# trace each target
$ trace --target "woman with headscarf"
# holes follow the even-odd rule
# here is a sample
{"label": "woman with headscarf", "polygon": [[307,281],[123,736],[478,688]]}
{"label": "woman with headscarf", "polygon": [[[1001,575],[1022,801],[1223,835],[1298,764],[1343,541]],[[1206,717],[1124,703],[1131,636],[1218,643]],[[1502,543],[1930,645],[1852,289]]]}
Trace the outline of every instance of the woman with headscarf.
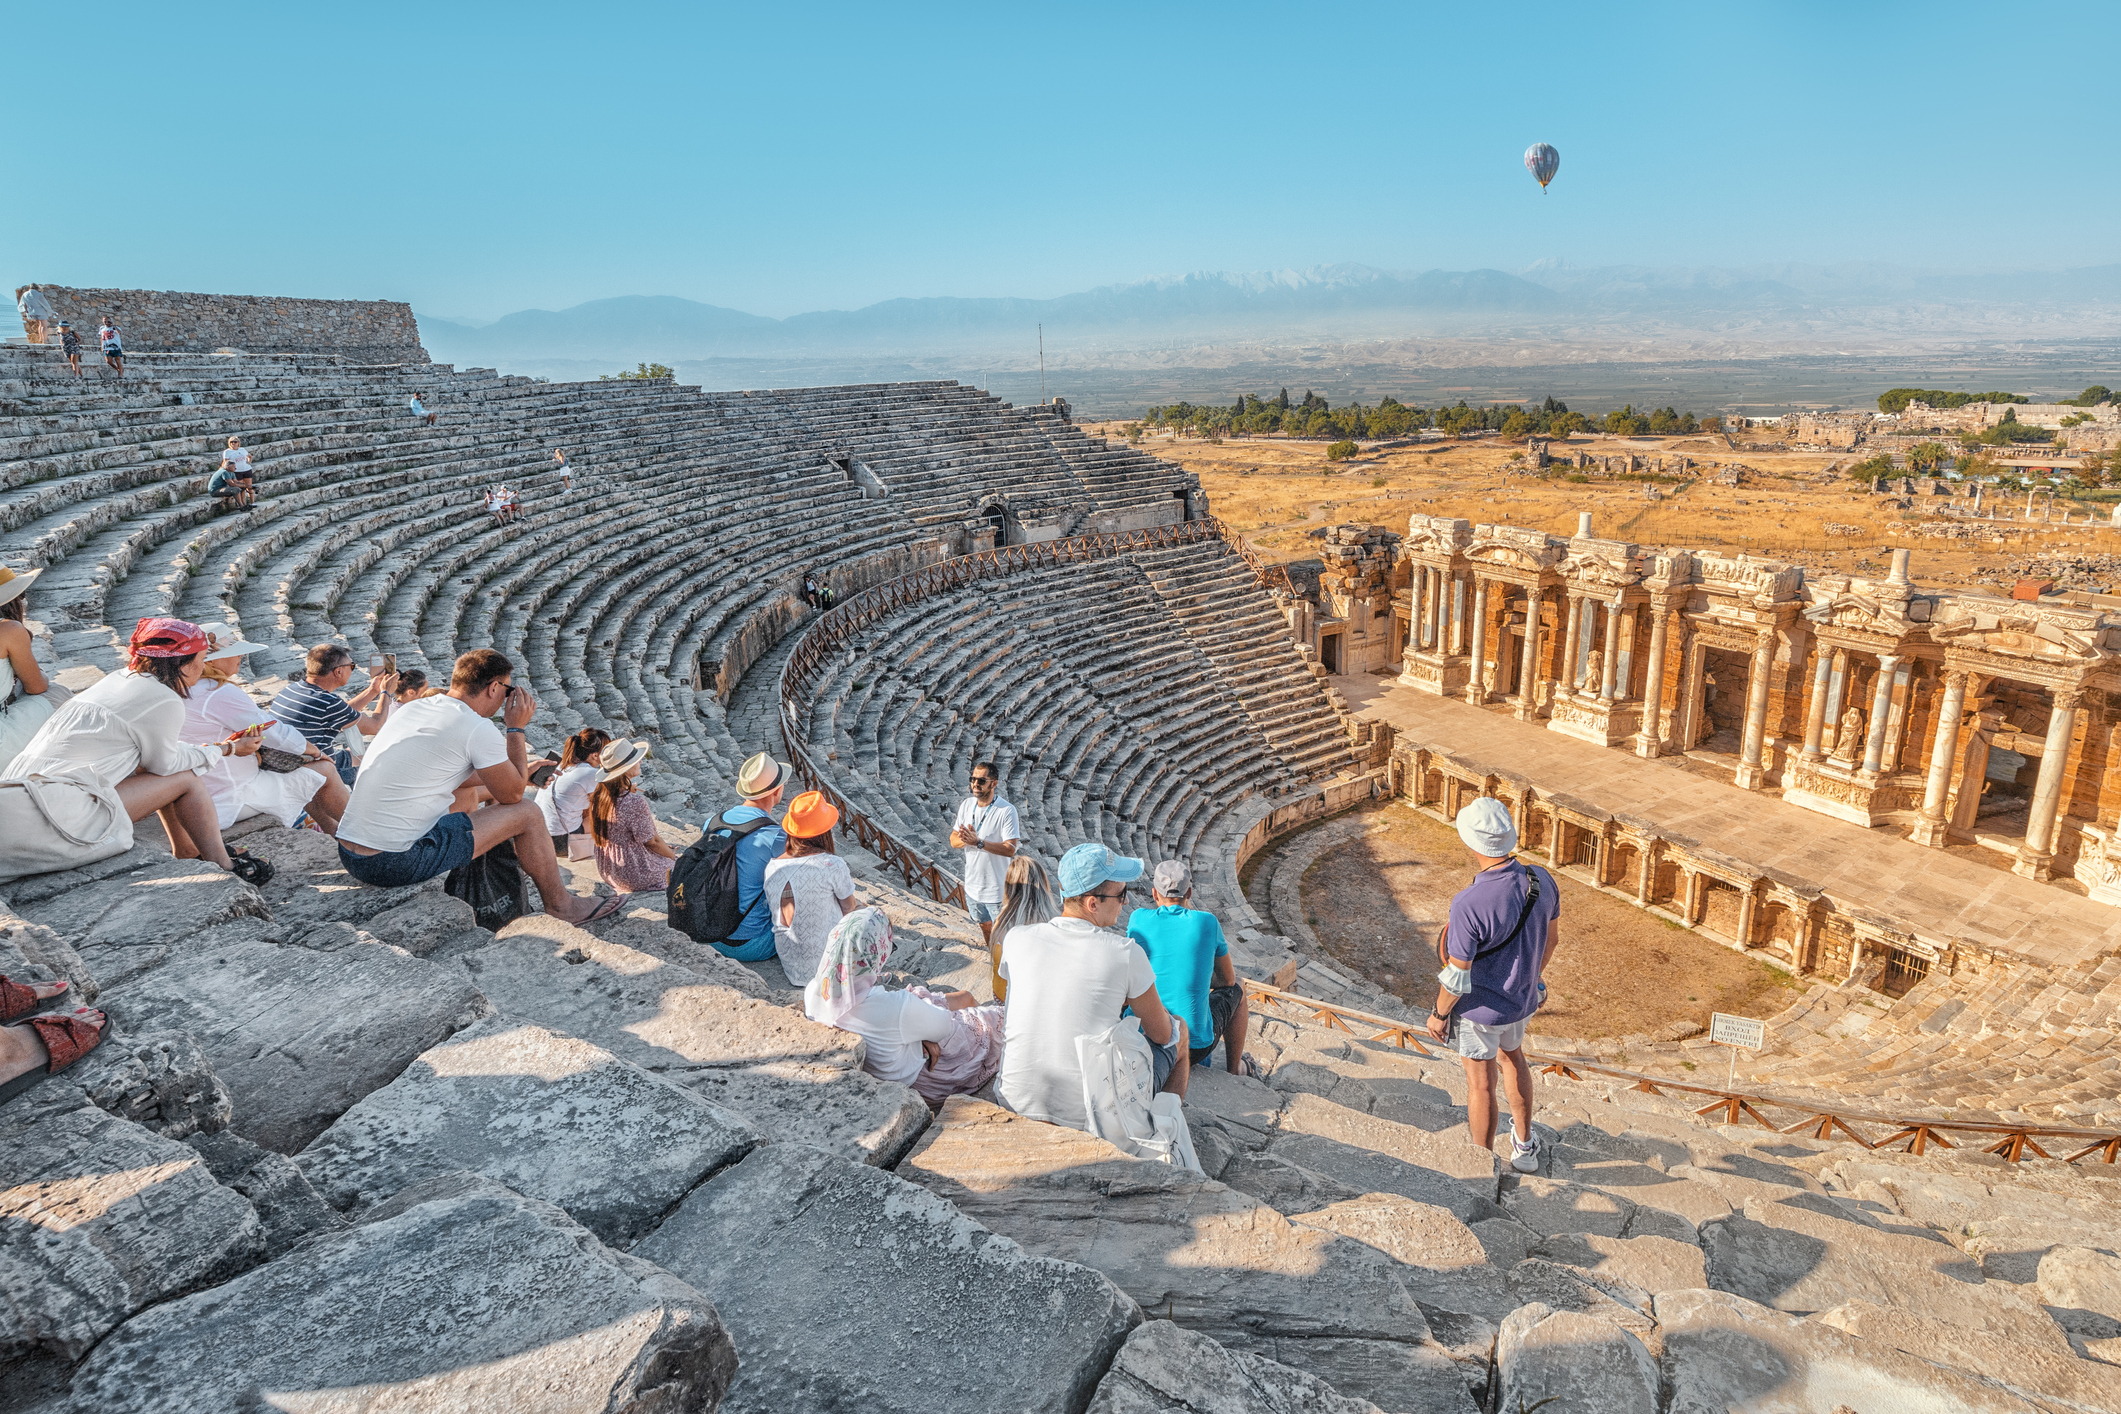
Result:
{"label": "woman with headscarf", "polygon": [[589,831],[601,880],[622,894],[664,890],[677,852],[661,840],[647,799],[636,789],[636,779],[651,751],[649,742],[619,739],[610,742],[599,751],[599,780],[588,814]]}
{"label": "woman with headscarf", "polygon": [[883,909],[871,906],[850,912],[833,928],[816,972],[805,991],[805,1012],[812,1020],[863,1036],[866,1043],[864,1069],[881,1079],[911,1086],[936,1111],[950,1095],[976,1092],[993,1078],[1002,1062],[1004,1008],[998,1004],[980,1005],[969,991],[937,992],[918,986],[897,990],[878,985],[892,952],[892,925]]}
{"label": "woman with headscarf", "polygon": [[999,970],[1006,935],[1013,927],[1047,922],[1061,915],[1061,903],[1044,868],[1030,855],[1020,852],[1011,859],[1005,876],[1004,899],[988,940],[992,973],[992,989],[997,1003],[1006,1002],[1007,985]]}
{"label": "woman with headscarf", "polygon": [[[281,754],[274,766],[288,765],[287,755],[302,757],[305,764],[292,770],[264,769],[259,756],[231,756],[217,760],[205,776],[215,802],[219,827],[225,830],[241,819],[262,814],[291,829],[307,813],[325,833],[335,835],[350,794],[332,762],[291,726],[280,725],[235,681],[245,655],[265,649],[243,640],[229,624],[202,625],[209,641],[200,680],[185,698],[180,741],[213,747],[231,734],[258,728],[261,745]],[[172,849],[179,859],[198,856],[195,843],[172,832]]]}
{"label": "woman with headscarf", "polygon": [[4,771],[49,718],[66,693],[50,693],[48,682],[34,656],[32,638],[26,627],[28,590],[42,571],[34,570],[19,574],[0,566],[0,773]]}
{"label": "woman with headscarf", "polygon": [[185,699],[202,676],[207,638],[195,623],[158,617],[139,621],[129,643],[127,672],[111,673],[57,709],[0,778],[0,881],[31,874],[73,868],[123,853],[134,845],[133,822],[160,811],[172,840],[188,835],[203,858],[255,885],[273,877],[268,862],[224,846],[206,773],[221,758],[254,755],[261,742],[255,729],[209,745],[181,743]]}
{"label": "woman with headscarf", "polygon": [[790,804],[780,825],[788,840],[782,854],[769,861],[762,880],[763,894],[774,911],[776,954],[791,985],[807,981],[815,972],[833,926],[857,908],[851,871],[835,850],[832,831],[839,818],[837,808],[816,791],[799,794]]}

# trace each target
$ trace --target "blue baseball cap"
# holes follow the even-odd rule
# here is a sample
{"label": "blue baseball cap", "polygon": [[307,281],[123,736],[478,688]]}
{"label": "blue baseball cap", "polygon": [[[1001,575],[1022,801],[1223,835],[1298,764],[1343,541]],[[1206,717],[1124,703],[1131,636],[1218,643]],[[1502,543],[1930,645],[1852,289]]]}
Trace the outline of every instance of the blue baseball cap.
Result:
{"label": "blue baseball cap", "polygon": [[1117,855],[1101,844],[1083,843],[1070,848],[1058,863],[1058,889],[1063,900],[1089,894],[1104,882],[1133,882],[1143,875],[1147,866],[1142,859]]}

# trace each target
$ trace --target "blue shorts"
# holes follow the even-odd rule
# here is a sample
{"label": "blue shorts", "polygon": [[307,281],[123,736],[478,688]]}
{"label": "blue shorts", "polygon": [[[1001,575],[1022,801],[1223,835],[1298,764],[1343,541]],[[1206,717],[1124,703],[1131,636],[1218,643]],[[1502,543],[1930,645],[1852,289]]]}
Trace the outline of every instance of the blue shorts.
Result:
{"label": "blue shorts", "polygon": [[365,856],[354,853],[341,846],[338,854],[347,873],[362,884],[378,887],[405,887],[418,884],[471,862],[475,855],[472,821],[470,815],[453,812],[442,816],[429,831],[405,850]]}
{"label": "blue shorts", "polygon": [[976,923],[991,923],[996,921],[1000,905],[967,899],[966,910],[971,920]]}
{"label": "blue shorts", "polygon": [[1152,1055],[1153,1078],[1155,1089],[1160,1093],[1176,1065],[1178,1054],[1178,1035],[1174,1032],[1173,1039],[1165,1044],[1149,1043]]}

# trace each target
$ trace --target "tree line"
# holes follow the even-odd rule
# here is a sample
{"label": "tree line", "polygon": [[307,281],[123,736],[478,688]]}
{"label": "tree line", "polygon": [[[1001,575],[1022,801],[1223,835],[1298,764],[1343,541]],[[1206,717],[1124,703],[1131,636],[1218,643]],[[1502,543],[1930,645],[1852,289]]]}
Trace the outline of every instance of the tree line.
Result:
{"label": "tree line", "polygon": [[1536,404],[1500,404],[1473,408],[1464,401],[1432,410],[1403,404],[1386,395],[1374,407],[1355,401],[1338,408],[1308,389],[1300,400],[1293,400],[1285,387],[1272,399],[1246,393],[1228,404],[1196,405],[1184,401],[1150,408],[1129,430],[1135,436],[1146,426],[1200,437],[1271,434],[1336,441],[1403,437],[1431,427],[1458,438],[1489,430],[1513,441],[1533,437],[1563,437],[1590,429],[1617,435],[1678,434],[1722,430],[1721,417],[1700,418],[1672,407],[1639,412],[1630,405],[1596,418],[1587,417],[1551,396]]}

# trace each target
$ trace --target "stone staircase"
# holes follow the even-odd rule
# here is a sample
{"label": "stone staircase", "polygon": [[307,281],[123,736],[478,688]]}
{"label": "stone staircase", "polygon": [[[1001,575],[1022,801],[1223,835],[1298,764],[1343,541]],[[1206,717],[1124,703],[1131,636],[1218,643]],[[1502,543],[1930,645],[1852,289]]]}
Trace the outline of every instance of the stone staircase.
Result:
{"label": "stone staircase", "polygon": [[[742,968],[672,932],[651,906],[585,929],[533,914],[492,935],[436,888],[350,888],[320,836],[272,829],[246,837],[280,872],[262,891],[144,847],[76,874],[17,881],[0,916],[0,964],[11,976],[69,976],[120,1028],[98,1053],[0,1109],[0,1230],[12,1276],[0,1353],[11,1409],[239,1410],[249,1390],[364,1390],[373,1407],[765,1410],[1426,1411],[1699,1409],[2096,1411],[2121,1407],[2121,1185],[2110,1170],[1958,1153],[1915,1156],[1700,1122],[1686,1104],[1612,1083],[1543,1077],[1535,1090],[1543,1169],[1521,1176],[1465,1137],[1461,1067],[1257,1008],[1248,1049],[1266,1080],[1196,1070],[1185,1103],[1201,1174],[1130,1159],[1101,1141],[960,1096],[933,1117],[913,1094],[865,1075],[858,1039],[807,1022],[776,968]],[[898,981],[986,991],[985,951],[962,916],[913,896],[857,852],[858,889],[895,917]]]}

